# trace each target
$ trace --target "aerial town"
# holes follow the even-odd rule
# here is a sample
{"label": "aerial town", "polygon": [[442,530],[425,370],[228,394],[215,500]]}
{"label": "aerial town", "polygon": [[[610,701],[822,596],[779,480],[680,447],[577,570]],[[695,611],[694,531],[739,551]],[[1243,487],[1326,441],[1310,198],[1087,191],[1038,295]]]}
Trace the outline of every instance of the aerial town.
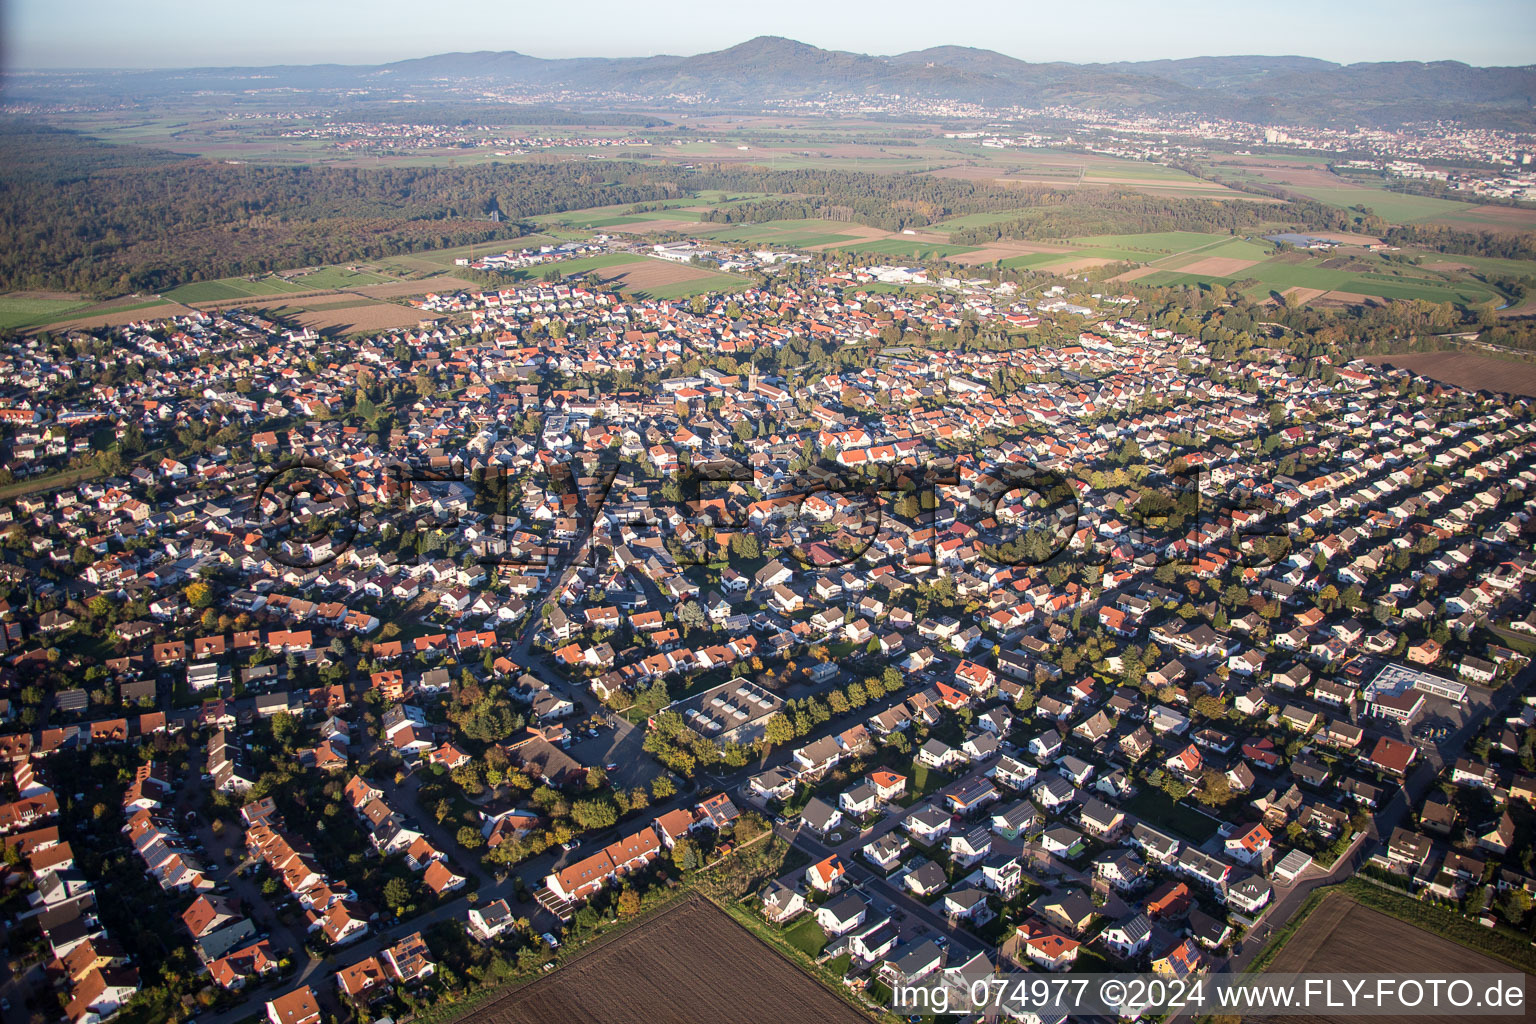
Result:
{"label": "aerial town", "polygon": [[[499,259],[555,269],[544,282],[426,296],[421,327],[326,338],[236,308],[11,340],[0,354],[0,418],[8,477],[58,482],[3,501],[1,753],[10,769],[0,820],[11,958],[2,1004],[41,1020],[394,1021],[551,968],[580,946],[688,890],[731,894],[734,915],[861,1005],[883,1009],[893,987],[918,981],[964,985],[979,972],[1141,969],[1172,978],[1246,968],[1320,883],[1337,882],[1424,898],[1469,922],[1523,928],[1536,893],[1533,514],[1536,426],[1530,401],[1459,389],[1359,360],[1339,365],[1257,347],[1236,358],[1132,300],[1060,287],[1035,296],[982,280],[914,292],[880,266],[801,273],[765,287],[671,301],[628,298],[558,269],[579,247]],[[1060,312],[1098,314],[1068,343],[997,348],[928,343],[933,337],[1026,336]]]}

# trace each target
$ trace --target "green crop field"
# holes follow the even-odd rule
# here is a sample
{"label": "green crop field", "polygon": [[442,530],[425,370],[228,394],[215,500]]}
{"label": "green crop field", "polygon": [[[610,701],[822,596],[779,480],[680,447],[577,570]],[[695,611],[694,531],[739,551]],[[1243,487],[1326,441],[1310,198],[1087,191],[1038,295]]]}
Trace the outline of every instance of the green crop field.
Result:
{"label": "green crop field", "polygon": [[820,245],[829,245],[843,242],[856,241],[856,236],[844,234],[833,234],[810,231],[784,233],[772,235],[754,232],[723,231],[725,232],[710,232],[705,236],[713,240],[746,244],[759,244],[770,248],[779,247],[805,248]]}
{"label": "green crop field", "polygon": [[1089,249],[1111,250],[1117,252],[1138,252],[1155,255],[1187,252],[1202,246],[1232,238],[1226,234],[1178,231],[1152,233],[1094,236],[1071,239],[1072,244]]}
{"label": "green crop field", "polygon": [[1282,187],[1325,203],[1343,208],[1365,206],[1381,217],[1393,223],[1401,223],[1431,219],[1469,210],[1468,204],[1455,201],[1388,191],[1384,189],[1364,187],[1340,187],[1332,188],[1303,185],[1282,185]]}
{"label": "green crop field", "polygon": [[1027,212],[1027,207],[1011,210],[970,214],[950,219],[934,225],[934,230],[955,230],[960,228],[980,226],[997,223],[1004,223],[1016,219]]}
{"label": "green crop field", "polygon": [[643,298],[659,300],[671,300],[691,297],[695,295],[713,292],[731,292],[739,290],[743,285],[743,279],[734,275],[722,274],[711,274],[710,276],[658,287],[637,290],[635,294]]}
{"label": "green crop field", "polygon": [[1443,278],[1405,274],[1399,275],[1367,271],[1331,269],[1313,264],[1302,264],[1273,260],[1245,269],[1235,276],[1195,274],[1169,270],[1139,278],[1137,283],[1156,287],[1207,284],[1234,285],[1238,280],[1253,279],[1260,283],[1247,291],[1251,298],[1261,298],[1271,291],[1281,292],[1294,287],[1344,292],[1390,299],[1421,299],[1426,301],[1473,305],[1491,300],[1504,301],[1494,289],[1470,279],[1447,280]]}
{"label": "green crop field", "polygon": [[1428,269],[1435,269],[1441,265],[1464,265],[1472,268],[1480,273],[1499,276],[1524,277],[1536,277],[1536,261],[1492,258],[1466,255],[1429,253],[1422,258],[1422,265]]}
{"label": "green crop field", "polygon": [[539,278],[550,268],[558,269],[563,275],[580,275],[593,271],[645,262],[646,257],[622,253],[611,253],[556,262],[510,272],[505,276],[511,281],[523,281]]}
{"label": "green crop field", "polygon": [[791,238],[808,237],[835,232],[839,222],[819,219],[797,219],[790,220],[742,223],[705,222],[700,224],[698,232],[717,239],[743,242],[774,241],[786,244],[797,244],[786,240]]}
{"label": "green crop field", "polygon": [[893,238],[870,241],[849,243],[839,246],[841,251],[859,254],[882,255],[920,260],[946,257],[975,251],[975,247],[944,244],[928,243]]}
{"label": "green crop field", "polygon": [[339,289],[386,282],[394,279],[378,274],[365,271],[354,271],[337,266],[323,268],[293,278],[293,282],[306,290]]}
{"label": "green crop field", "polygon": [[1002,267],[1013,269],[1033,269],[1064,260],[1076,257],[1077,253],[1068,252],[1064,253],[1040,253],[1008,258],[1002,261]]}
{"label": "green crop field", "polygon": [[1217,258],[1263,260],[1272,255],[1273,247],[1271,243],[1254,241],[1244,238],[1233,238],[1214,245],[1199,248],[1198,251],[1179,257],[1179,262],[1194,261],[1209,258]]}
{"label": "green crop field", "polygon": [[165,298],[180,302],[208,302],[318,290],[326,286],[314,286],[293,283],[271,276],[252,281],[240,277],[186,284],[164,293]]}
{"label": "green crop field", "polygon": [[0,296],[0,329],[8,330],[42,324],[65,318],[69,313],[90,306],[91,302],[78,299],[59,299],[37,298],[24,295],[9,294]]}
{"label": "green crop field", "polygon": [[1465,225],[1467,230],[1478,230],[1488,228],[1501,229],[1507,233],[1517,229],[1528,230],[1536,229],[1536,209],[1526,207],[1518,212],[1513,208],[1493,206],[1473,206],[1458,204],[1461,208],[1436,218],[1440,221],[1452,221],[1459,225]]}

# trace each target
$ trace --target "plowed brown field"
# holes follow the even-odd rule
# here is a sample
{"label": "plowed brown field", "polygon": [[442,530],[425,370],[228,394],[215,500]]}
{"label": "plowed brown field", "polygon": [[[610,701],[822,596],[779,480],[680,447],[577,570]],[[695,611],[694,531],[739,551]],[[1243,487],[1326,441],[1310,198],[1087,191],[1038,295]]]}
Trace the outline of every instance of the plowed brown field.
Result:
{"label": "plowed brown field", "polygon": [[[1440,936],[1361,905],[1340,894],[1331,894],[1314,910],[1267,969],[1272,973],[1308,973],[1437,974],[1510,973],[1511,967]],[[1274,1022],[1278,1024],[1348,1024],[1362,1020],[1357,1016],[1282,1016],[1244,1015],[1244,1022]],[[1458,1024],[1469,1018],[1448,1013],[1440,1016],[1412,1016],[1413,1024]],[[1490,1024],[1508,1024],[1529,1019],[1524,1016],[1479,1016],[1471,1019]]]}
{"label": "plowed brown field", "polygon": [[471,1013],[460,1024],[545,1024],[556,1021],[604,1024],[775,1024],[782,1021],[822,1024],[867,1024],[869,1019],[757,939],[711,903],[697,898],[686,900],[539,979]]}
{"label": "plowed brown field", "polygon": [[1408,370],[1413,373],[1465,388],[1524,395],[1536,396],[1536,363],[1506,360],[1464,351],[1444,351],[1440,352],[1374,356],[1368,358],[1371,362]]}

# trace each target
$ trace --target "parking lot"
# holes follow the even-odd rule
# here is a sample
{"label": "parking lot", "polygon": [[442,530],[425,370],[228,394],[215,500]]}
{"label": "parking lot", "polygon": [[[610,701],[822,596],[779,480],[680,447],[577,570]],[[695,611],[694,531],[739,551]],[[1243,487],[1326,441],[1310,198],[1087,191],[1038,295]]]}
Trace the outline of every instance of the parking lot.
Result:
{"label": "parking lot", "polygon": [[608,772],[609,779],[616,786],[630,789],[640,786],[649,788],[652,779],[664,772],[662,766],[642,750],[645,729],[635,727],[618,716],[608,715],[595,738],[584,728],[589,716],[572,719],[568,726],[572,732],[572,740],[568,753],[583,764],[614,765]]}

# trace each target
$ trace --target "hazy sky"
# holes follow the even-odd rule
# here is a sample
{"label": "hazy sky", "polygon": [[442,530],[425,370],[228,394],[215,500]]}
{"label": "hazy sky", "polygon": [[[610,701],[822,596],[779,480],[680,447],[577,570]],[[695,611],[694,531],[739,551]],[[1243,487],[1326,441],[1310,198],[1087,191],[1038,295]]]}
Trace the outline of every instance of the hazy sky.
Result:
{"label": "hazy sky", "polygon": [[291,63],[375,63],[452,51],[515,50],[542,57],[688,54],[719,49],[761,34],[783,35],[828,48],[886,55],[941,44],[987,47],[1025,60],[1108,61],[1239,54],[1299,54],[1343,62],[1452,59],[1480,65],[1536,64],[1536,2],[1527,0],[1345,0],[1267,0],[1100,0],[1086,3],[979,0],[951,4],[931,2],[836,3],[825,0],[772,0],[768,3],[588,0],[574,3],[472,0],[52,0],[0,0],[5,62],[8,67],[172,67]]}

